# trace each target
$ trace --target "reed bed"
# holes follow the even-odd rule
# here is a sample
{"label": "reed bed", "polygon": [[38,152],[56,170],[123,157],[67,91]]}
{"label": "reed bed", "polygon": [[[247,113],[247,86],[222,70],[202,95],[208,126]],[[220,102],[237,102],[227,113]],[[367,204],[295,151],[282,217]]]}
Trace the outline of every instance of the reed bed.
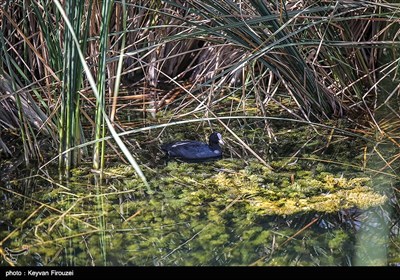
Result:
{"label": "reed bed", "polygon": [[[0,140],[1,154],[12,157],[16,152],[11,147],[13,138],[21,145],[26,164],[33,160],[45,165],[48,156],[42,154],[41,139],[46,138],[56,147],[60,170],[68,175],[70,169],[79,165],[82,158],[92,160],[94,169],[103,169],[105,157],[114,154],[132,165],[145,183],[145,178],[134,156],[127,147],[127,141],[118,135],[129,129],[150,128],[154,125],[182,119],[186,120],[212,117],[240,144],[261,161],[263,161],[220,117],[250,115],[265,117],[265,128],[272,142],[276,139],[267,117],[288,117],[312,124],[341,119],[350,120],[360,136],[371,136],[377,131],[381,137],[397,145],[398,115],[395,102],[398,87],[395,82],[398,66],[398,4],[382,1],[206,1],[79,1],[5,1],[0,8],[1,42],[0,57],[1,129]],[[391,117],[380,114],[382,107],[391,109]],[[388,163],[393,164],[399,158],[395,156]],[[115,141],[104,140],[110,134]],[[395,119],[387,125],[388,117]],[[93,143],[91,149],[84,143]],[[129,127],[128,121],[136,127]]]}

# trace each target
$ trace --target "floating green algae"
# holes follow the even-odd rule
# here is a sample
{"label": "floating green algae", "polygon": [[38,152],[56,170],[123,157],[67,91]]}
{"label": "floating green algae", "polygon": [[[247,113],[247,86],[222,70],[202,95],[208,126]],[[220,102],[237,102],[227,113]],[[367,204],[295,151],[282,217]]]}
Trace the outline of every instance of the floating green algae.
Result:
{"label": "floating green algae", "polygon": [[[292,165],[289,170],[282,170],[278,172],[272,171],[256,161],[251,161],[245,168],[234,170],[225,168],[226,165],[232,167],[232,160],[223,160],[213,165],[214,171],[207,172],[204,165],[199,172],[194,169],[196,165],[172,163],[166,170],[170,170],[169,176],[158,178],[160,185],[173,184],[169,187],[195,188],[189,193],[185,193],[186,199],[199,203],[210,201],[231,201],[239,196],[243,203],[248,204],[247,209],[261,215],[288,215],[313,211],[331,213],[355,207],[361,209],[365,209],[382,205],[386,200],[386,196],[376,193],[369,185],[370,178],[364,177],[348,178],[342,177],[336,177],[332,174],[326,172],[316,173],[308,172],[301,168],[297,169]],[[240,162],[236,162],[236,166],[240,166]]]}
{"label": "floating green algae", "polygon": [[[153,173],[146,171],[149,182],[156,193],[150,195],[143,191],[143,184],[130,168],[122,165],[105,170],[107,185],[100,186],[85,185],[74,180],[68,186],[70,191],[56,187],[50,192],[43,190],[34,195],[46,202],[46,207],[39,208],[34,202],[32,210],[25,215],[21,212],[17,220],[11,214],[4,217],[11,223],[21,223],[33,210],[38,212],[25,222],[24,229],[16,231],[5,244],[11,248],[18,248],[25,244],[30,247],[29,255],[19,257],[19,264],[30,264],[36,255],[40,255],[43,264],[50,265],[249,265],[255,262],[262,265],[330,265],[345,262],[346,248],[355,243],[353,238],[338,228],[334,232],[317,227],[312,231],[305,232],[289,242],[291,246],[279,253],[276,246],[283,244],[305,224],[288,227],[287,222],[303,219],[308,223],[316,213],[324,214],[355,207],[365,209],[385,203],[385,197],[374,192],[370,186],[368,178],[360,177],[347,178],[328,173],[324,168],[319,171],[305,170],[303,162],[299,161],[295,164],[287,167],[280,165],[279,171],[274,171],[254,160],[225,160],[204,164],[193,164],[172,162]],[[314,257],[316,249],[321,253]],[[77,176],[86,177],[78,171]]]}
{"label": "floating green algae", "polygon": [[[246,203],[247,210],[262,215],[289,215],[314,211],[325,213],[331,213],[350,208],[366,209],[382,205],[387,200],[386,196],[377,193],[369,185],[371,180],[367,177],[356,177],[350,178],[340,177],[325,171],[317,172],[306,171],[297,163],[286,168],[282,167],[279,172],[273,171],[255,160],[249,161],[245,164],[238,160],[222,160],[217,162],[202,165],[172,162],[151,179],[151,183],[158,192],[178,203],[182,204],[181,198],[187,203],[193,205],[211,202],[215,203],[222,202],[227,203],[239,198],[242,203]],[[118,170],[117,175],[122,176],[124,168],[112,168],[105,173],[114,178],[113,171]],[[132,170],[125,168],[127,176],[132,177]],[[136,185],[141,183],[132,178],[130,184]]]}

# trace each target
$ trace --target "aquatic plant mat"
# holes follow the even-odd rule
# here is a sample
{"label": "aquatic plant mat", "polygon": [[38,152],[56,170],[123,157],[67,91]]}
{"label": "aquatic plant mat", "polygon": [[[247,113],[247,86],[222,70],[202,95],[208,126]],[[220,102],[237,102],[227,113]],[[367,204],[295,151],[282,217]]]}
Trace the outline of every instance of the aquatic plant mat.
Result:
{"label": "aquatic plant mat", "polygon": [[[146,172],[154,194],[148,194],[132,168],[122,164],[106,170],[106,184],[95,185],[96,176],[84,168],[74,170],[73,176],[68,184],[49,183],[37,176],[30,179],[36,188],[19,192],[1,187],[2,196],[14,198],[5,200],[2,209],[1,231],[3,264],[24,265],[189,265],[350,265],[357,243],[355,232],[361,227],[360,220],[353,217],[379,212],[379,206],[385,203],[386,197],[374,191],[370,185],[370,179],[353,170],[346,170],[347,175],[339,176],[334,173],[331,165],[318,163],[310,164],[310,160],[299,160],[295,162],[277,161],[272,163],[274,172],[255,160],[226,159],[205,164],[195,164],[172,162]],[[381,261],[372,259],[372,263]]]}

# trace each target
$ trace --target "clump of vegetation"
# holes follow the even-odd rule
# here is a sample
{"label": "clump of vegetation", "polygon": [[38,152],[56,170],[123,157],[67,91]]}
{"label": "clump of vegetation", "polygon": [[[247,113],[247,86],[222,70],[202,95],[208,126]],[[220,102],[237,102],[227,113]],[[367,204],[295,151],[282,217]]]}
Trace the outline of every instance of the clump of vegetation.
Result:
{"label": "clump of vegetation", "polygon": [[[289,172],[285,170],[281,172],[274,172],[256,161],[252,161],[244,169],[238,169],[243,163],[238,160],[234,161],[237,168],[228,170],[224,167],[226,162],[231,166],[232,160],[223,160],[216,164],[216,173],[212,176],[204,176],[205,170],[203,166],[197,171],[187,164],[173,165],[173,172],[169,175],[176,179],[168,178],[168,184],[177,185],[182,185],[188,188],[195,186],[196,190],[190,192],[190,196],[202,193],[202,201],[214,200],[229,201],[239,198],[242,203],[247,203],[246,208],[260,215],[290,215],[315,211],[325,213],[337,212],[343,209],[357,208],[366,209],[384,204],[387,199],[384,195],[378,194],[369,185],[371,179],[364,177],[347,179],[343,177],[339,178],[326,172],[322,175],[318,174],[307,173],[303,169],[296,172]],[[161,182],[156,184],[164,185],[161,177]],[[207,192],[210,198],[206,197]]]}

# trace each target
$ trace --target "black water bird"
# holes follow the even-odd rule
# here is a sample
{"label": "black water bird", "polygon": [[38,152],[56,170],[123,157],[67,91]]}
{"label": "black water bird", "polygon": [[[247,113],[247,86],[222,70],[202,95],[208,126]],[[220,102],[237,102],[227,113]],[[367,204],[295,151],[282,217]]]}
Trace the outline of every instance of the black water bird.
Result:
{"label": "black water bird", "polygon": [[217,132],[213,132],[209,137],[209,145],[203,142],[190,140],[176,141],[169,143],[161,145],[161,149],[166,153],[166,159],[167,161],[172,158],[183,161],[188,162],[203,162],[212,160],[216,160],[222,158],[222,150],[219,144],[224,145],[221,134]]}

